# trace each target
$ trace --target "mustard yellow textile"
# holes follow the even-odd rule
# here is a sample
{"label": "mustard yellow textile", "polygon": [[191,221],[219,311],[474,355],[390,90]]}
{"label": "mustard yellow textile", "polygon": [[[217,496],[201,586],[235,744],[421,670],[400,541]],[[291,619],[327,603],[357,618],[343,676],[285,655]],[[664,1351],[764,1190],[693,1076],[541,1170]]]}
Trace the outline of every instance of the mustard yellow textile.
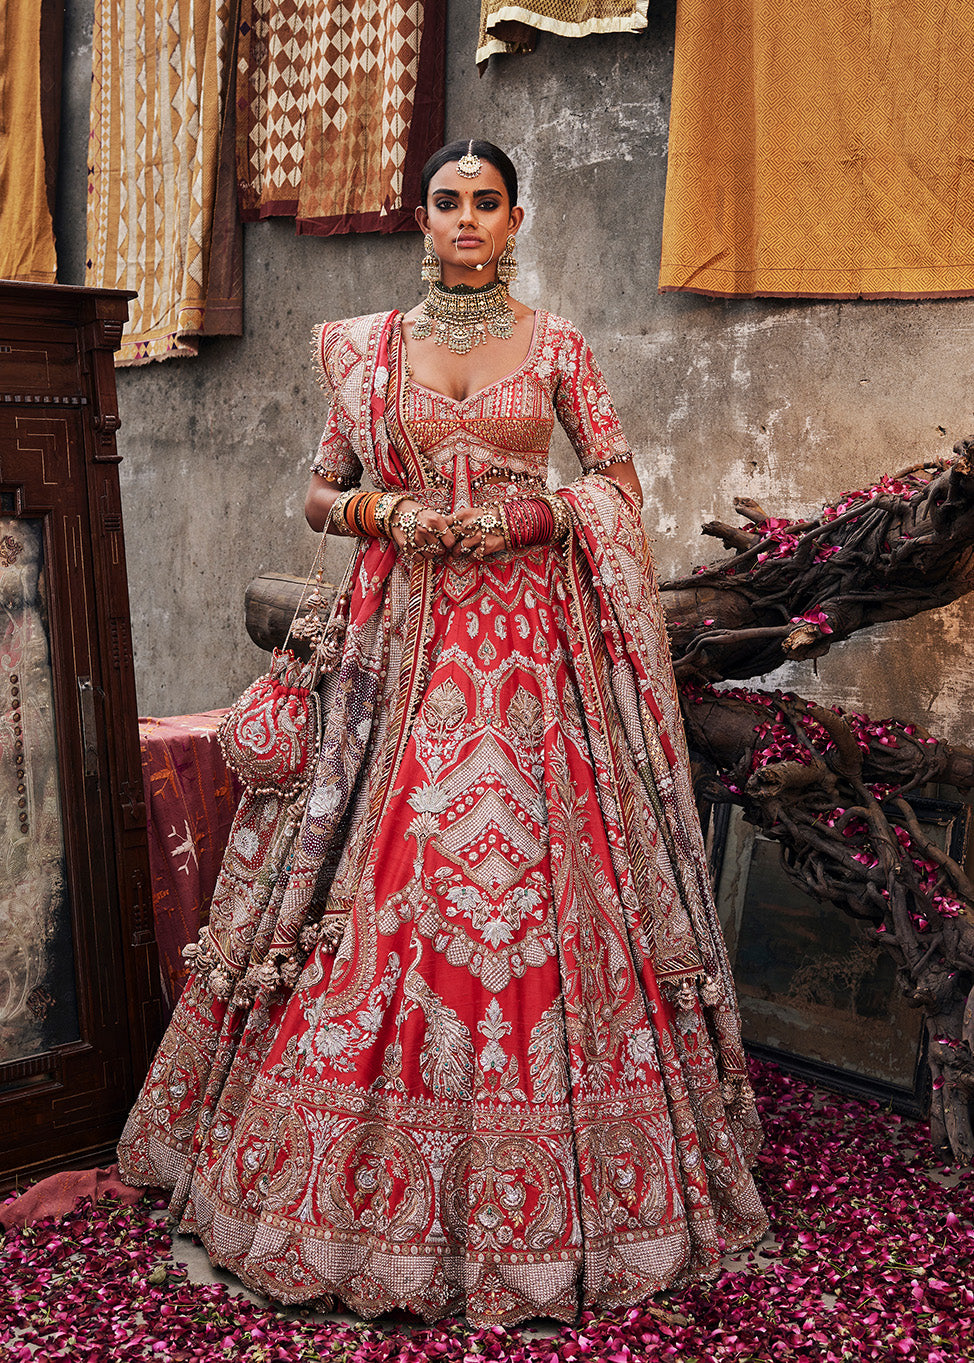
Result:
{"label": "mustard yellow textile", "polygon": [[533,51],[535,31],[540,30],[567,37],[583,37],[591,34],[640,31],[646,29],[649,0],[525,0],[521,4],[509,0],[482,0],[481,23],[476,59],[481,67],[492,54]]}
{"label": "mustard yellow textile", "polygon": [[789,0],[679,0],[660,290],[691,290],[717,295],[781,295],[827,297],[914,297],[974,294],[974,132],[969,85],[974,59],[974,6],[963,0],[826,0],[812,5]]}
{"label": "mustard yellow textile", "polygon": [[47,190],[47,165],[41,104],[42,28],[43,0],[18,0],[0,5],[0,278],[52,283],[56,276],[55,240]]}
{"label": "mustard yellow textile", "polygon": [[240,332],[240,297],[209,298],[214,219],[217,206],[221,146],[231,134],[224,127],[225,101],[233,66],[236,11],[234,0],[96,0],[89,175],[87,284],[137,290],[116,362],[123,365],[198,352],[200,334]]}

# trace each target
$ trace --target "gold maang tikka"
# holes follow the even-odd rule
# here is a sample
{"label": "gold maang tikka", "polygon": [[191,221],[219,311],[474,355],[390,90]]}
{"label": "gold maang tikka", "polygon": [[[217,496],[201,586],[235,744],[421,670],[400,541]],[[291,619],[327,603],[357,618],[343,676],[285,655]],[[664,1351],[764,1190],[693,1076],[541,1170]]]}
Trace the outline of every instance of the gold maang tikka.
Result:
{"label": "gold maang tikka", "polygon": [[477,178],[482,172],[482,160],[472,152],[472,138],[468,144],[468,151],[458,159],[457,170],[459,175],[465,178]]}

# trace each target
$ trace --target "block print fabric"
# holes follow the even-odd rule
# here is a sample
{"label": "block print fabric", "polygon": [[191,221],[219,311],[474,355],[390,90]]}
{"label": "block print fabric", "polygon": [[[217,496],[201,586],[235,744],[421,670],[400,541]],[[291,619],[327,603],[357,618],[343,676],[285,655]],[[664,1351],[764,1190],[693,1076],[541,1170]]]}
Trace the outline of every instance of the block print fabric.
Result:
{"label": "block print fabric", "polygon": [[227,767],[217,739],[217,727],[224,710],[194,715],[140,719],[140,738],[147,817],[154,926],[158,949],[165,1007],[171,1012],[191,971],[182,950],[197,938],[201,925],[205,923],[240,793],[239,783]]}
{"label": "block print fabric", "polygon": [[235,49],[237,0],[95,0],[86,284],[136,291],[115,363],[129,365],[175,356],[196,355],[203,334],[240,334],[242,327],[242,253],[233,174],[233,105],[228,100]]}
{"label": "block print fabric", "polygon": [[361,0],[352,7],[337,0],[242,0],[239,57],[238,167],[242,213],[246,221],[269,216],[294,216],[299,233],[326,234],[354,231],[394,231],[414,229],[421,167],[443,139],[445,59],[445,0]]}

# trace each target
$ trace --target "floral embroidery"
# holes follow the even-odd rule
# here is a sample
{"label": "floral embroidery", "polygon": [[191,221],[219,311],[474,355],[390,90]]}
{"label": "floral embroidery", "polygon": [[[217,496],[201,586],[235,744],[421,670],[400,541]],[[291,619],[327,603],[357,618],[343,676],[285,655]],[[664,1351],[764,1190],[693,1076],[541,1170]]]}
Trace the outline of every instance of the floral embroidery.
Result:
{"label": "floral embroidery", "polygon": [[481,1091],[502,1102],[527,1102],[527,1096],[518,1085],[518,1075],[519,1063],[516,1055],[507,1053],[501,1044],[502,1039],[512,1033],[512,1024],[504,1019],[501,1007],[496,997],[490,1000],[484,1020],[479,1023],[477,1031],[487,1039],[478,1056],[478,1063],[481,1074]]}

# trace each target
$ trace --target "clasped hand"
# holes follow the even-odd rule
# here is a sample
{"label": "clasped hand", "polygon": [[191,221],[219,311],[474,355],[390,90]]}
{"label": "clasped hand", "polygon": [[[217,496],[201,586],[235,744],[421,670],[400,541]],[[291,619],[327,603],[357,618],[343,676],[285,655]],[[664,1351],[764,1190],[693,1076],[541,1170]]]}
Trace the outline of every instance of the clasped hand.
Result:
{"label": "clasped hand", "polygon": [[[498,517],[491,507],[466,507],[445,515],[429,508],[422,508],[415,501],[401,502],[398,512],[417,511],[415,546],[416,552],[430,558],[474,558],[479,560],[505,549],[505,542],[501,533],[485,526],[484,522],[496,525]],[[395,543],[400,550],[406,547],[406,537],[403,530],[394,520],[391,528]]]}

